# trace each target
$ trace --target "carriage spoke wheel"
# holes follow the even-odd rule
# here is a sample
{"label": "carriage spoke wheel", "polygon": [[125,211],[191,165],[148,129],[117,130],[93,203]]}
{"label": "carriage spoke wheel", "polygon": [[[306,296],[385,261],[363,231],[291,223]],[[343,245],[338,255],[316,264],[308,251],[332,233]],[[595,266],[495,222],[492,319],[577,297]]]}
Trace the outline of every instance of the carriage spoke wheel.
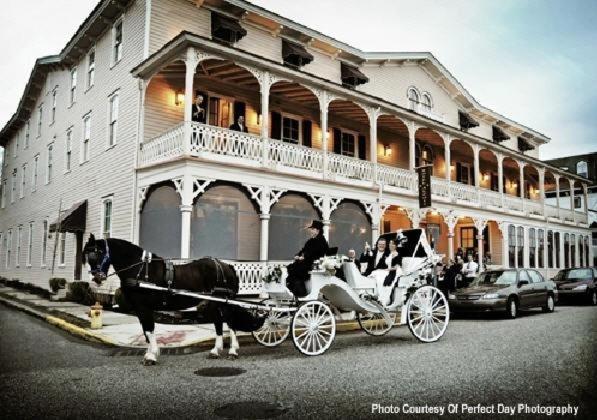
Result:
{"label": "carriage spoke wheel", "polygon": [[278,312],[270,311],[265,320],[263,326],[259,329],[252,332],[254,339],[260,344],[266,347],[274,347],[279,345],[287,338],[290,331],[291,315],[287,312]]}
{"label": "carriage spoke wheel", "polygon": [[433,342],[438,340],[444,333],[447,327],[449,320],[449,307],[445,297],[437,288],[430,286],[423,286],[415,291],[407,304],[407,324],[412,334],[419,340],[425,342]]}
{"label": "carriage spoke wheel", "polygon": [[357,316],[358,322],[361,328],[368,334],[374,336],[382,336],[388,333],[392,328],[395,323],[396,317],[396,312],[388,313],[393,322],[391,325],[388,325],[385,319],[382,314],[368,312],[364,314],[359,313]]}
{"label": "carriage spoke wheel", "polygon": [[335,336],[336,327],[334,315],[330,307],[324,303],[317,301],[310,301],[301,306],[296,312],[292,321],[292,337],[295,347],[302,353],[309,356],[313,356],[323,354],[330,346]]}

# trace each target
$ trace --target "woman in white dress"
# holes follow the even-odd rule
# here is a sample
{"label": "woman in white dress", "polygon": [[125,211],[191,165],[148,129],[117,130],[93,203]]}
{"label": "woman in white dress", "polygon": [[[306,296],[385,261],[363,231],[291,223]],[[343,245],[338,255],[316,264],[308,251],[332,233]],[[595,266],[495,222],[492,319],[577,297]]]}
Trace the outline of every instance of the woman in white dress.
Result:
{"label": "woman in white dress", "polygon": [[401,270],[401,258],[397,250],[398,246],[396,240],[390,240],[389,245],[389,253],[386,259],[386,264],[389,269],[377,270],[373,271],[371,274],[376,280],[378,295],[378,301],[384,306],[389,305],[394,284],[396,278],[397,270]]}

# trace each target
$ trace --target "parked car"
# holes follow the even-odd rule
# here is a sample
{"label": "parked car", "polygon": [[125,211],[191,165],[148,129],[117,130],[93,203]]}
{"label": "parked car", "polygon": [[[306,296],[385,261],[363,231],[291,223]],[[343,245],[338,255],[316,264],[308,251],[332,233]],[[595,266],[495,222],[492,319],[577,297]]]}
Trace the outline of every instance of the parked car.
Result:
{"label": "parked car", "polygon": [[506,317],[515,318],[518,314],[519,310],[540,307],[546,312],[553,312],[558,298],[557,290],[554,281],[546,280],[538,271],[530,269],[499,269],[482,272],[468,287],[449,294],[449,306],[455,312],[479,311],[490,312],[505,311]]}
{"label": "parked car", "polygon": [[571,300],[584,301],[592,305],[597,305],[597,289],[596,285],[597,279],[597,268],[574,268],[560,270],[553,279],[557,287],[557,289],[562,300],[567,299]]}

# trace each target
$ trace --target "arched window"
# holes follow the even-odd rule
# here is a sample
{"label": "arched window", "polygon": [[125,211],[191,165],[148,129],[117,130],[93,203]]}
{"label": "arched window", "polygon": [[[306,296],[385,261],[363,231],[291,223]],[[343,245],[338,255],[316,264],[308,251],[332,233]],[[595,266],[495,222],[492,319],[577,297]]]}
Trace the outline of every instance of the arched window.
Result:
{"label": "arched window", "polygon": [[210,256],[226,259],[259,260],[260,238],[260,221],[259,216],[252,202],[243,191],[232,185],[218,185],[209,189],[195,201],[191,223],[191,258]]}
{"label": "arched window", "polygon": [[173,185],[162,185],[150,191],[143,207],[140,217],[139,245],[143,248],[160,256],[166,258],[180,258],[181,232],[181,223],[180,198]]}
{"label": "arched window", "polygon": [[586,161],[578,161],[576,165],[576,171],[577,175],[587,178],[588,176],[588,166]]}
{"label": "arched window", "polygon": [[319,219],[319,215],[309,200],[301,195],[297,194],[289,194],[282,197],[272,208],[271,213],[269,227],[269,249],[268,256],[270,260],[290,260],[303,247],[308,237],[308,232],[305,228],[310,224],[313,219]]}
{"label": "arched window", "polygon": [[421,103],[424,112],[430,112],[433,106],[433,104],[431,96],[428,92],[424,92],[422,95]]}
{"label": "arched window", "polygon": [[407,94],[409,105],[409,109],[413,110],[417,110],[419,102],[420,102],[420,96],[418,90],[414,87],[410,87],[407,92]]}
{"label": "arched window", "polygon": [[338,248],[339,253],[346,255],[349,249],[353,249],[357,252],[363,248],[366,241],[371,243],[371,224],[362,208],[358,204],[350,202],[342,202],[331,215],[330,226],[330,246]]}

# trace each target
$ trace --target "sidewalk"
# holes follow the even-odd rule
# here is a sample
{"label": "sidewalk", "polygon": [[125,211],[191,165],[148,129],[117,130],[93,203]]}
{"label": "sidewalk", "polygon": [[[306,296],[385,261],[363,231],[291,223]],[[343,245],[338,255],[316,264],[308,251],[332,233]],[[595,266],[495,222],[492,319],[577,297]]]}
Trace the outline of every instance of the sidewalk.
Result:
{"label": "sidewalk", "polygon": [[[75,335],[79,336],[87,340],[118,347],[133,348],[146,348],[146,342],[139,322],[136,316],[103,310],[103,328],[98,330],[91,330],[89,318],[87,314],[89,307],[72,302],[51,301],[26,291],[0,285],[0,302],[26,312]],[[160,347],[171,348],[193,346],[212,347],[216,336],[213,324],[168,324],[156,323],[155,331],[157,335],[157,341]],[[346,321],[337,323],[337,332],[359,329],[358,323],[352,321]],[[253,341],[251,333],[237,332],[240,342]]]}

